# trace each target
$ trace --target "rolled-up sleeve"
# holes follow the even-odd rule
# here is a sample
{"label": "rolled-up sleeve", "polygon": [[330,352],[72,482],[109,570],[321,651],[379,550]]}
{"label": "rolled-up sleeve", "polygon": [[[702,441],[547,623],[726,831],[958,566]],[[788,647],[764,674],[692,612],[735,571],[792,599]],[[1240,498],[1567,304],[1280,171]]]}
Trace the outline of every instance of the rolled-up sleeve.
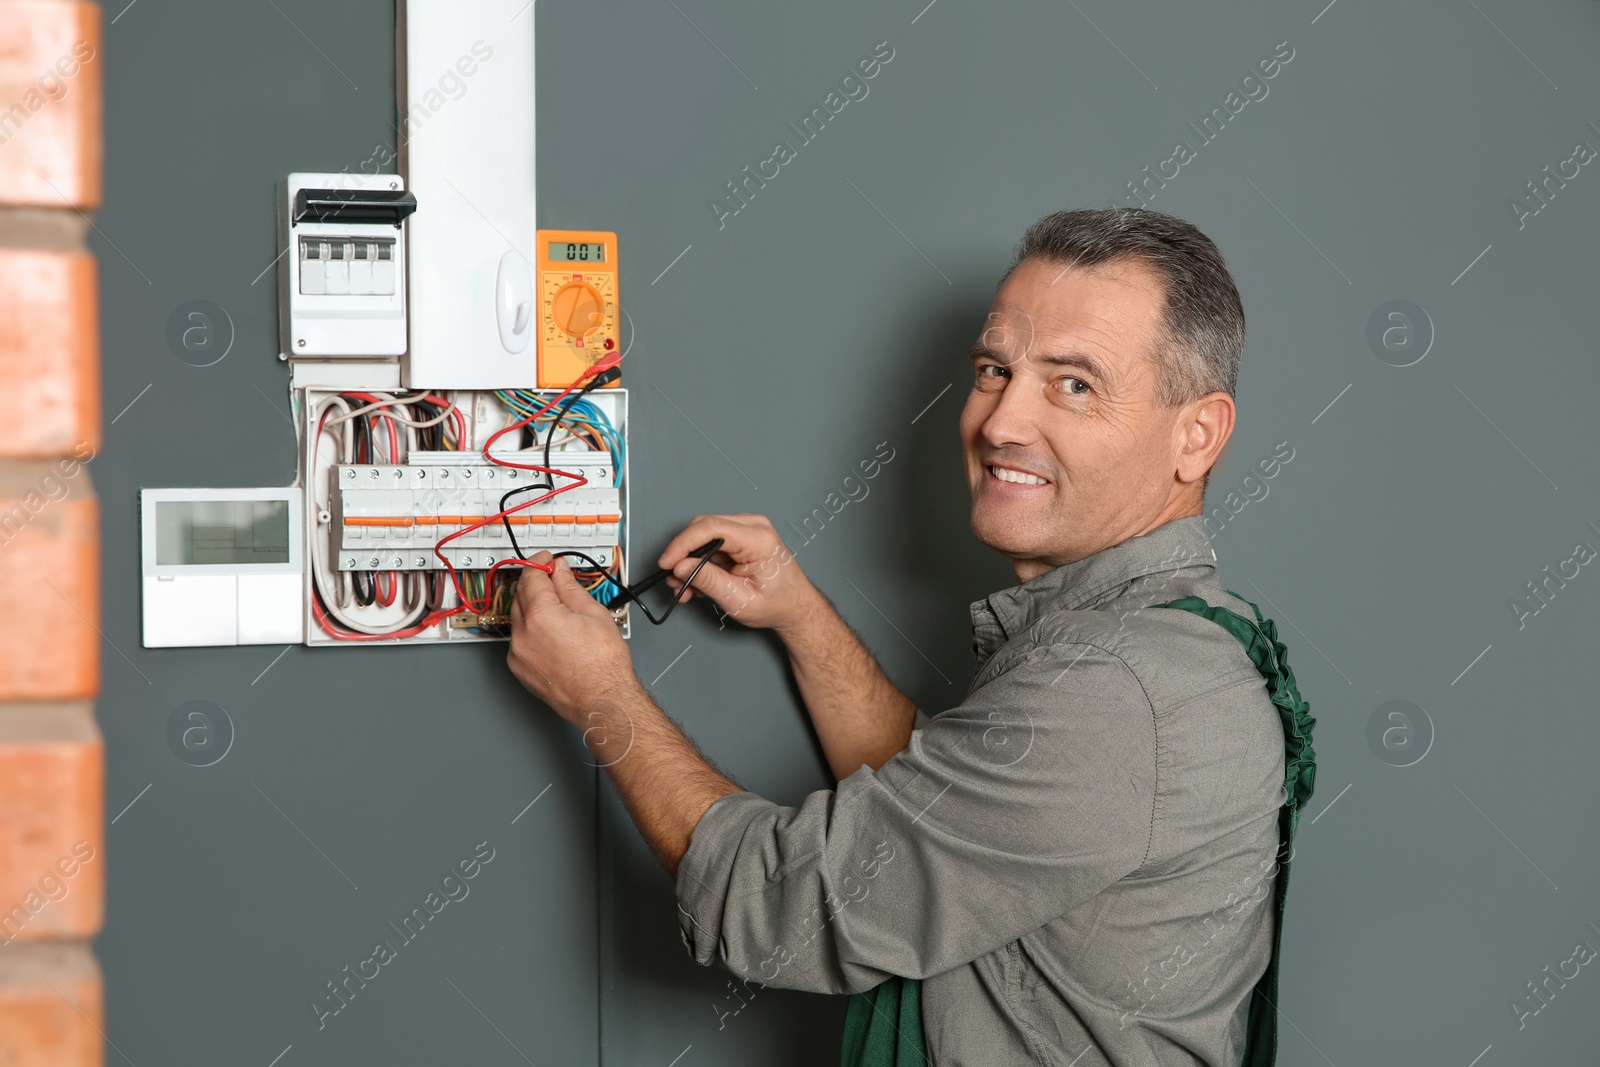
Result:
{"label": "rolled-up sleeve", "polygon": [[864,766],[829,791],[813,792],[797,807],[780,806],[748,792],[721,797],[701,818],[677,875],[677,894],[683,940],[699,964],[720,963],[745,979],[788,988],[837,993],[865,990],[894,975],[921,979],[978,959],[1065,913],[1142,865],[1156,819],[1157,741],[1152,705],[1122,659],[1092,644],[1062,643],[1040,647],[914,732],[908,747],[875,772]]}

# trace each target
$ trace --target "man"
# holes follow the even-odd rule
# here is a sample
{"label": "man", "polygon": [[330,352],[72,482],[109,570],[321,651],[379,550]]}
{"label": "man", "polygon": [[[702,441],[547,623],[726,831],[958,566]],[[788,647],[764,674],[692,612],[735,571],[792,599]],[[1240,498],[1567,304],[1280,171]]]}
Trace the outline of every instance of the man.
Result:
{"label": "man", "polygon": [[1244,335],[1243,306],[1215,245],[1189,223],[1140,208],[1051,214],[1028,229],[971,356],[974,380],[960,422],[974,534],[1011,560],[1020,584],[971,605],[978,673],[964,702],[915,728],[916,709],[802,573],[768,520],[755,515],[701,515],[671,542],[659,560],[681,583],[699,562],[689,552],[715,537],[725,542],[692,586],[748,626],[774,629],[786,645],[795,678],[838,785],[785,808],[741,789],[702,757],[639,684],[609,611],[585,594],[559,562],[553,575],[528,570],[519,588],[509,666],[526,687],[581,730],[650,846],[676,879],[683,935],[697,962],[717,961],[748,981],[830,993],[862,992],[896,976],[919,980],[923,1037],[933,1064],[1239,1065],[1252,991],[1274,952],[1273,892],[1285,779],[1285,728],[1251,657],[1229,631],[1188,611],[1148,610],[1188,596],[1250,617],[1252,608],[1221,590],[1201,513],[1204,482],[1235,426],[1234,392]]}

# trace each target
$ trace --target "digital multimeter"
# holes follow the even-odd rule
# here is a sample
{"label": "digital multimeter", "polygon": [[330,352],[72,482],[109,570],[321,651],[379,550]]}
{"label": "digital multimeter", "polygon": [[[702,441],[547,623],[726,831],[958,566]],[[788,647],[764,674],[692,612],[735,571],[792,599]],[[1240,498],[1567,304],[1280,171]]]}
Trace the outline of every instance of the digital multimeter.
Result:
{"label": "digital multimeter", "polygon": [[555,230],[538,230],[537,234],[540,313],[538,336],[537,377],[539,388],[564,388],[576,381],[585,370],[620,346],[617,247],[616,234],[608,232]]}

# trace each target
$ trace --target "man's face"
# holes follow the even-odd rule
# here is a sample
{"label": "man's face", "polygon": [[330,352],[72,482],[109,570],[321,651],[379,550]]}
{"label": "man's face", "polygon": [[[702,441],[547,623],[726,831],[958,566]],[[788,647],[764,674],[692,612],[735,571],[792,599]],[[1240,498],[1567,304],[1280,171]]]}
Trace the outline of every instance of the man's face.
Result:
{"label": "man's face", "polygon": [[1163,408],[1155,402],[1157,371],[1152,354],[1165,301],[1160,277],[1137,261],[1124,261],[1087,270],[1028,259],[1015,270],[1000,289],[972,356],[974,382],[959,423],[972,501],[971,522],[979,541],[1011,557],[1021,581],[1085,557],[1153,527],[1173,498],[1178,408]]}

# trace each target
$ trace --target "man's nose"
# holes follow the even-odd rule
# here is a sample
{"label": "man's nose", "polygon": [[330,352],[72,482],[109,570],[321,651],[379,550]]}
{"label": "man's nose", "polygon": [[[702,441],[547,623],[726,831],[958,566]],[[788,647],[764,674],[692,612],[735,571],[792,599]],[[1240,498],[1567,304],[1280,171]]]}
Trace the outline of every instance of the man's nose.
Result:
{"label": "man's nose", "polygon": [[1040,391],[1024,380],[1012,377],[1001,392],[995,405],[983,423],[981,431],[986,443],[994,447],[1032,444],[1038,435],[1037,428],[1040,415],[1039,407],[1045,403]]}

